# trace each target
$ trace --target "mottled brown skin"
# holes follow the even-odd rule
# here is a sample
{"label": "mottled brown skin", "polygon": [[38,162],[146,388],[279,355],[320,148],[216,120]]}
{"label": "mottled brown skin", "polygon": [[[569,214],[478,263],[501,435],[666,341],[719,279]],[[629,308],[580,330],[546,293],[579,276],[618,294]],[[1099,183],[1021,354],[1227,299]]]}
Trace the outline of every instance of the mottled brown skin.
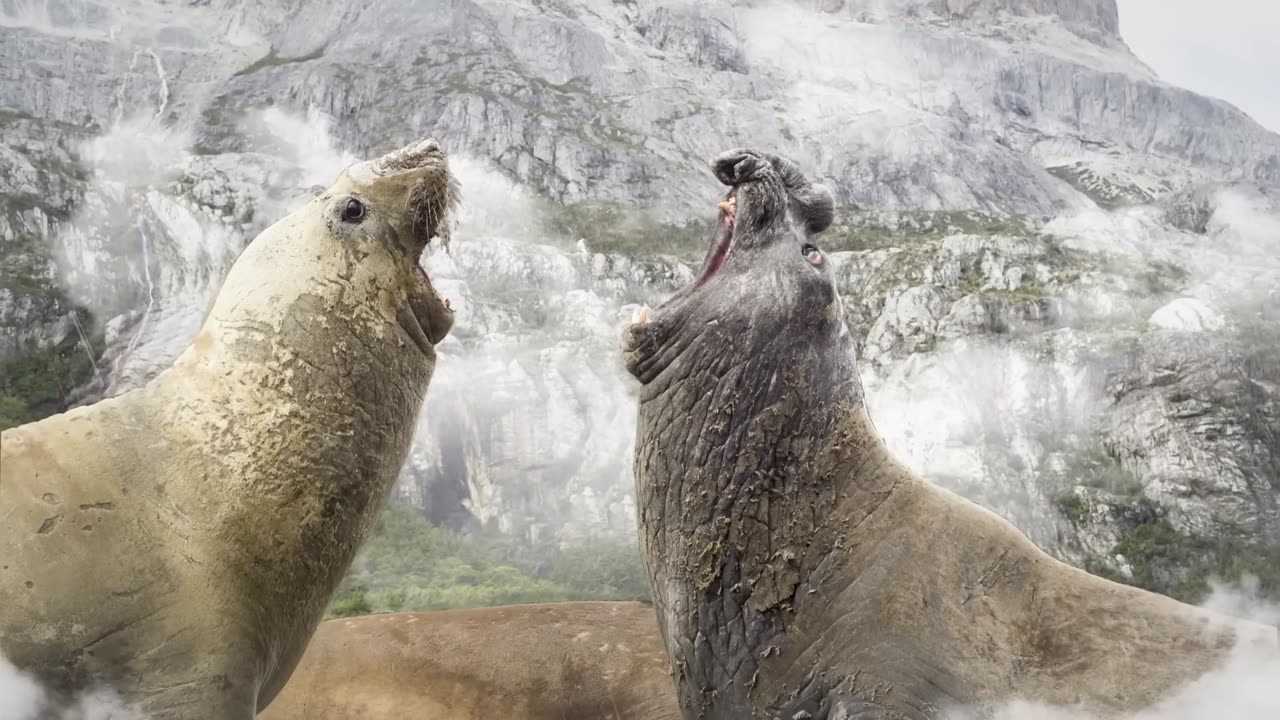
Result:
{"label": "mottled brown skin", "polygon": [[435,362],[434,346],[452,326],[452,313],[418,269],[418,259],[431,237],[444,232],[456,190],[438,143],[428,140],[345,170],[330,189],[259,235],[234,263],[194,343],[166,370],[139,390],[0,433],[0,653],[51,691],[54,707],[89,689],[110,688],[151,720],[248,720],[279,691],[301,654],[333,591],[384,504],[407,452]]}
{"label": "mottled brown skin", "polygon": [[[952,708],[988,709],[1016,699],[1085,709],[1103,718],[1147,706],[1179,686],[1221,666],[1234,647],[1257,643],[1274,653],[1276,628],[1234,622],[1155,594],[1098,578],[1050,558],[1004,518],[916,476],[890,454],[868,416],[829,261],[813,246],[832,219],[832,198],[783,158],[739,149],[719,156],[712,166],[737,205],[732,223],[723,211],[715,245],[698,280],[623,334],[626,365],[641,383],[635,467],[641,547],[666,648],[670,655],[685,718],[926,719]],[[731,249],[717,271],[717,258],[725,246]]]}
{"label": "mottled brown skin", "polygon": [[387,614],[326,621],[320,625],[291,680],[258,720],[624,720],[676,720],[680,717],[664,651],[651,606],[632,602],[574,602],[416,613]]}

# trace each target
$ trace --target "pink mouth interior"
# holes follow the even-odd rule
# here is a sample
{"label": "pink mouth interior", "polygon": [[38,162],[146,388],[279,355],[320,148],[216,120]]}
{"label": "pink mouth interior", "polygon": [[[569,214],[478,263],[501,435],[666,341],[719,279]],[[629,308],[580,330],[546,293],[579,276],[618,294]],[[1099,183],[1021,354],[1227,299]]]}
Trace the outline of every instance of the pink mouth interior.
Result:
{"label": "pink mouth interior", "polygon": [[735,218],[733,205],[726,207],[727,201],[720,206],[720,223],[717,242],[707,267],[702,275],[695,284],[695,289],[700,288],[712,279],[722,267],[731,251]]}

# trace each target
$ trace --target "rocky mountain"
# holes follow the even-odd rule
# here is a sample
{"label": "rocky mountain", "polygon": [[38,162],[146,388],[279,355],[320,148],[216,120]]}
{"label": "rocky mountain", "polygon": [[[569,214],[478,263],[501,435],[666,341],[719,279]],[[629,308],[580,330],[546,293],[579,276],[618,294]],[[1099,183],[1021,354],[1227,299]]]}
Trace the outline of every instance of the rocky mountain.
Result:
{"label": "rocky mountain", "polygon": [[719,150],[745,144],[788,155],[836,191],[840,223],[827,237],[877,424],[897,453],[930,478],[1001,512],[1061,558],[1150,587],[1195,598],[1211,576],[1255,572],[1280,591],[1280,283],[1280,139],[1228,104],[1164,84],[1122,42],[1115,0],[373,0],[355,5],[331,0],[0,0],[0,422],[13,424],[136,387],[168,364],[193,336],[223,273],[250,238],[350,162],[432,134],[455,156],[466,204],[452,245],[431,258],[429,271],[459,309],[399,492],[433,521],[458,529],[496,525],[521,541],[631,535],[635,527],[629,459],[634,429],[634,391],[617,361],[617,332],[639,303],[654,303],[689,278],[704,248],[720,189],[704,165]]}

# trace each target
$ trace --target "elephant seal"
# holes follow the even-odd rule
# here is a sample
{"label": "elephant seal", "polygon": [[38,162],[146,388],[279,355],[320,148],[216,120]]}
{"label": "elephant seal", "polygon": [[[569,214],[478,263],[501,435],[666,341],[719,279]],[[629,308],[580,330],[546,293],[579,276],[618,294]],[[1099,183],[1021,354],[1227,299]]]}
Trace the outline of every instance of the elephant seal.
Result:
{"label": "elephant seal", "polygon": [[291,680],[258,720],[400,720],[408,717],[435,720],[565,720],[680,720],[673,685],[651,605],[632,602],[570,602],[430,612],[388,614],[326,621],[320,625]]}
{"label": "elephant seal", "polygon": [[741,148],[716,157],[712,171],[728,187],[713,243],[698,277],[654,311],[642,311],[621,337],[625,364],[640,384],[634,471],[642,555],[685,718],[859,718],[923,720],[958,709],[983,711],[1017,699],[1089,709],[1101,717],[1149,705],[1167,691],[1222,665],[1233,648],[1247,637],[1274,647],[1276,628],[1235,623],[1165,597],[1098,578],[1053,559],[997,514],[920,479],[891,455],[869,418],[829,260],[815,240],[834,216],[831,192],[808,181],[791,160]]}
{"label": "elephant seal", "polygon": [[438,142],[427,140],[344,170],[332,187],[255,237],[232,266],[195,340],[173,363],[143,388],[0,434],[0,653],[41,682],[58,705],[86,689],[110,688],[150,720],[251,719],[283,686],[319,621],[329,598],[382,508],[406,456],[435,363],[434,345],[452,328],[452,310],[431,286],[418,261],[431,237],[445,234],[458,191]]}

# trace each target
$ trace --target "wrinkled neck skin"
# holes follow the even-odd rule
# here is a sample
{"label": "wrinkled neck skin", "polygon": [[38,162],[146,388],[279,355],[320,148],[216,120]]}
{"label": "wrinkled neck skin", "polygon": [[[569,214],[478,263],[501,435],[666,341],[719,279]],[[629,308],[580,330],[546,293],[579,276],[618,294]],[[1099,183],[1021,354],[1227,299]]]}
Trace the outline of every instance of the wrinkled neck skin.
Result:
{"label": "wrinkled neck skin", "polygon": [[196,340],[171,368],[138,393],[138,406],[160,414],[146,418],[171,466],[184,469],[159,492],[174,506],[200,509],[164,516],[176,535],[202,538],[180,550],[204,555],[192,558],[214,582],[211,592],[223,595],[230,615],[247,612],[236,626],[253,629],[248,640],[264,643],[260,703],[274,697],[341,578],[385,504],[409,448],[435,360],[405,335],[394,319],[404,296],[394,279],[415,277],[399,258],[373,242],[355,242],[344,252],[310,246],[310,238],[324,238],[322,214],[311,204],[266,230],[239,258]]}
{"label": "wrinkled neck skin", "polygon": [[[859,507],[868,513],[886,493],[875,469],[892,463],[865,413],[863,391],[854,362],[854,351],[827,268],[806,265],[799,249],[816,235],[805,223],[804,182],[789,182],[785,172],[744,172],[740,160],[737,172],[719,166],[717,174],[734,188],[737,215],[732,247],[719,272],[677,294],[654,312],[653,320],[630,328],[624,342],[628,367],[641,382],[636,471],[642,549],[686,717],[755,718],[750,698],[760,661],[778,650],[773,643],[785,632],[797,588],[834,546],[827,529],[832,522],[858,522],[837,507]],[[787,170],[786,162],[765,156],[778,171]],[[703,270],[716,261],[718,242]]]}
{"label": "wrinkled neck skin", "polygon": [[[822,353],[783,334],[746,349],[734,328],[710,326],[688,343],[689,358],[644,389],[636,463],[643,550],[647,556],[664,635],[681,681],[682,706],[700,711],[693,717],[752,718],[750,697],[757,663],[784,628],[794,592],[806,571],[804,556],[776,552],[774,548],[809,547],[840,498],[870,493],[872,489],[842,485],[852,475],[835,472],[819,477],[812,474],[832,446],[874,436],[862,408],[862,395],[851,360],[852,352]],[[805,392],[816,378],[848,378],[830,386],[828,396],[816,399]],[[874,462],[879,448],[869,443],[855,462]],[[736,364],[728,359],[746,356],[753,360]],[[713,392],[693,397],[707,387]]]}

